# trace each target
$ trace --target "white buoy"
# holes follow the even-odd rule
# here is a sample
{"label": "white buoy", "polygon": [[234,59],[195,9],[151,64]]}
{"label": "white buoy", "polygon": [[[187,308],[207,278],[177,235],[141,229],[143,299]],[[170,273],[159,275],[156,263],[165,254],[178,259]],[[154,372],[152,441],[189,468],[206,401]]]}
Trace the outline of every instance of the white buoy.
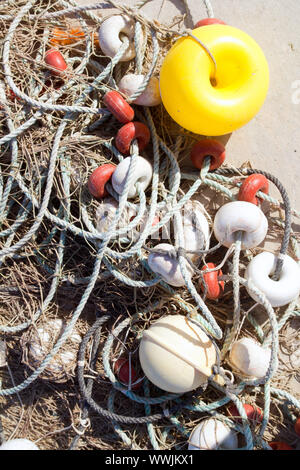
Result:
{"label": "white buoy", "polygon": [[[24,333],[21,339],[21,343],[23,354],[23,361],[30,369],[35,370],[50,352],[55,344],[66,328],[66,323],[60,318],[42,321],[37,328],[32,328],[28,331]],[[74,375],[74,371],[76,367],[77,352],[82,339],[78,331],[74,328],[63,347],[54,355],[40,376],[42,378],[62,383],[68,381],[70,377]]]}
{"label": "white buoy", "polygon": [[188,450],[233,450],[238,448],[238,439],[235,431],[231,429],[221,421],[213,418],[209,418],[202,421],[198,426],[194,428],[189,439],[189,443]]}
{"label": "white buoy", "polygon": [[[99,204],[95,213],[96,225],[98,232],[103,233],[107,232],[113,220],[117,210],[118,206],[118,202],[113,198],[104,198]],[[130,207],[126,206],[125,210],[121,213],[117,224],[116,229],[120,229],[127,226],[132,218],[134,218],[136,214],[134,210]]]}
{"label": "white buoy", "polygon": [[[203,206],[199,201],[195,200],[190,200],[184,205],[182,218],[184,237],[185,246],[183,247],[187,250],[191,251],[208,250],[209,246],[209,224],[205,214],[205,210]],[[187,255],[192,261],[196,261],[199,256],[196,254],[191,254],[187,253]]]}
{"label": "white buoy", "polygon": [[229,355],[229,360],[233,367],[237,369],[244,375],[248,376],[252,378],[263,378],[266,374],[270,364],[271,356],[271,349],[267,348],[262,348],[256,341],[251,338],[244,337],[234,343],[231,348]]}
{"label": "white buoy", "polygon": [[241,231],[243,232],[241,243],[242,249],[248,249],[256,247],[265,239],[268,228],[268,223],[267,219],[259,207],[254,205],[254,204],[242,201],[233,201],[222,206],[216,214],[214,221],[214,232],[216,239],[226,247],[230,247],[235,241],[235,236],[236,232]]}
{"label": "white buoy", "polygon": [[[141,189],[145,191],[149,185],[151,181],[153,172],[152,166],[149,161],[139,155],[135,158],[137,159],[135,167],[132,178],[132,182],[128,194],[128,198],[135,198],[137,195],[137,191],[136,184],[139,183],[141,187]],[[123,161],[119,163],[117,167],[112,176],[112,185],[115,191],[121,196],[127,180],[129,169],[131,162],[131,157],[126,157]]]}
{"label": "white buoy", "polygon": [[[182,274],[179,262],[175,255],[176,254],[175,249],[172,245],[166,243],[162,243],[155,246],[155,250],[157,250],[164,253],[154,252],[150,253],[148,259],[148,263],[151,270],[162,277],[165,282],[175,287],[181,287],[185,285],[185,281]],[[184,261],[188,273],[191,277],[194,272],[192,268],[188,262]]]}
{"label": "white buoy", "polygon": [[[275,271],[276,265],[276,257],[274,254],[267,252],[262,252],[253,258],[248,265],[245,274],[246,279],[250,280],[253,285],[260,291],[263,292],[269,301],[272,307],[280,307],[286,305],[299,296],[300,288],[300,268],[296,261],[287,255],[283,255],[283,263],[281,272],[278,280],[273,280],[271,277]],[[261,303],[261,300],[251,290],[247,288],[248,293],[256,302]]]}
{"label": "white buoy", "polygon": [[[120,35],[122,34],[127,36],[129,40],[129,45],[123,56],[118,60],[121,62],[131,61],[136,55],[134,42],[135,22],[126,15],[115,15],[104,20],[100,26],[98,35],[100,47],[105,55],[112,58],[117,54],[123,44]],[[141,33],[140,40],[143,41],[143,33]]]}
{"label": "white buoy", "polygon": [[4,442],[0,447],[0,450],[41,450],[34,443],[27,439],[20,438],[22,439],[15,439]]}
{"label": "white buoy", "polygon": [[144,331],[139,350],[140,363],[144,373],[149,380],[158,387],[163,390],[174,393],[184,393],[195,389],[207,382],[208,378],[212,373],[212,367],[216,362],[216,351],[214,345],[205,333],[198,325],[191,322],[185,317],[181,315],[170,315],[160,319],[151,325],[149,329]]}
{"label": "white buoy", "polygon": [[[161,100],[159,86],[159,80],[155,77],[151,77],[148,83],[146,88],[132,103],[136,105],[149,106],[156,106],[160,104]],[[140,74],[128,74],[123,76],[118,85],[119,91],[125,95],[128,99],[135,94],[143,83],[145,79],[145,76]]]}

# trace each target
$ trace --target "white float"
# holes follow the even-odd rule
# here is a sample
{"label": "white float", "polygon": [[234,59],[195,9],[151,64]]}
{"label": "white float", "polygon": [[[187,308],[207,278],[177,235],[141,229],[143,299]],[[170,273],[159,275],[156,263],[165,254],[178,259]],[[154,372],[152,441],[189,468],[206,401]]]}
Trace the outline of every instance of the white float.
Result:
{"label": "white float", "polygon": [[270,365],[271,355],[271,349],[267,348],[262,348],[262,346],[251,338],[244,337],[234,343],[231,348],[229,355],[229,362],[244,375],[253,378],[263,378],[266,374]]}
{"label": "white float", "polygon": [[27,439],[19,438],[21,439],[13,439],[5,442],[0,446],[0,450],[41,450],[34,443]]}
{"label": "white float", "polygon": [[170,315],[160,319],[151,325],[149,329],[144,331],[139,349],[139,353],[140,363],[144,373],[151,382],[161,389],[173,393],[184,393],[195,389],[204,384],[212,373],[212,367],[216,362],[216,351],[214,346],[210,339],[200,327],[188,320],[185,316],[179,315]]}
{"label": "white float", "polygon": [[[127,36],[130,42],[128,47],[124,54],[120,60],[122,62],[130,61],[136,56],[134,40],[135,26],[135,22],[125,15],[115,15],[104,20],[99,29],[99,33],[98,34],[100,47],[104,54],[112,58],[116,55],[123,43],[120,37],[121,33]],[[141,42],[143,37],[141,33]]]}
{"label": "white float", "polygon": [[235,241],[236,232],[240,231],[244,231],[241,243],[242,249],[248,249],[256,247],[265,239],[268,228],[268,223],[267,219],[259,207],[244,201],[233,201],[222,206],[216,214],[214,221],[214,232],[216,239],[226,247],[230,247]]}
{"label": "white float", "polygon": [[[263,292],[273,307],[278,307],[286,305],[299,296],[300,288],[300,268],[296,261],[287,255],[283,255],[283,263],[280,278],[276,281],[270,278],[275,271],[277,257],[273,254],[268,252],[262,252],[253,258],[248,265],[244,276],[259,290]],[[249,289],[247,289],[248,293],[256,302],[260,303],[260,299]]]}
{"label": "white float", "polygon": [[[176,252],[174,247],[172,245],[165,243],[155,245],[155,249],[166,253],[150,253],[148,259],[148,263],[151,270],[162,277],[165,282],[175,287],[181,287],[185,285],[185,281],[183,277],[178,259],[175,256]],[[185,261],[185,265],[189,274],[192,276],[194,272],[190,264]]]}
{"label": "white float", "polygon": [[[185,249],[191,251],[208,250],[209,246],[209,224],[207,219],[205,215],[205,210],[203,206],[199,201],[195,200],[190,200],[184,205],[183,210],[183,214],[182,219],[184,235],[185,245]],[[193,262],[199,257],[195,254],[186,254]]]}
{"label": "white float", "polygon": [[[104,198],[99,204],[96,210],[95,216],[96,222],[96,227],[98,232],[103,233],[107,232],[113,220],[117,210],[118,206],[118,202],[113,198]],[[127,226],[130,222],[132,218],[136,215],[135,211],[131,207],[126,206],[125,210],[121,213],[117,224],[116,229],[120,229]]]}
{"label": "white float", "polygon": [[237,435],[235,431],[231,429],[221,421],[213,418],[209,418],[204,420],[197,426],[193,430],[189,439],[189,443],[188,450],[233,450],[238,448],[238,440]]}
{"label": "white float", "polygon": [[[142,190],[146,190],[150,183],[152,178],[153,171],[152,166],[149,161],[144,158],[138,155],[132,179],[132,183],[129,189],[128,198],[135,198],[137,195],[137,191],[136,184],[140,183]],[[131,157],[126,157],[123,161],[119,163],[117,167],[112,176],[111,182],[114,189],[119,195],[121,195],[127,180],[127,176],[128,174],[131,161]]]}
{"label": "white float", "polygon": [[[59,318],[57,319],[52,319],[41,322],[36,329],[32,328],[21,337],[21,344],[23,352],[23,361],[30,369],[35,370],[50,352],[57,341],[63,333],[66,327],[66,322]],[[62,348],[55,354],[46,367],[40,377],[59,382],[65,382],[73,375],[75,370],[78,350],[82,339],[75,327],[66,341],[67,348]]]}
{"label": "white float", "polygon": [[[155,77],[151,77],[148,83],[146,88],[132,103],[137,105],[150,106],[156,106],[160,104],[161,100],[159,86],[159,80]],[[145,76],[141,74],[128,74],[123,76],[118,85],[119,91],[124,94],[129,98],[134,95],[143,83],[145,78]]]}

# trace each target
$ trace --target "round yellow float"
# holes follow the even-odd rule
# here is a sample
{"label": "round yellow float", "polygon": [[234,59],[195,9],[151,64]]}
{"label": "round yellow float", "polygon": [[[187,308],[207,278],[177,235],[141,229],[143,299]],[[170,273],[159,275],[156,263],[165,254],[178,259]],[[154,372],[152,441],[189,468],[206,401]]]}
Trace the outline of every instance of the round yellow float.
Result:
{"label": "round yellow float", "polygon": [[208,52],[192,37],[185,37],[178,40],[169,51],[164,60],[160,74],[160,90],[163,103],[167,111],[176,122],[186,129],[195,133],[208,136],[217,136],[229,133],[239,128],[251,120],[261,108],[267,94],[269,83],[269,71],[266,59],[261,49],[255,41],[244,32],[234,27],[216,24],[200,27],[193,30],[192,34],[202,42],[214,57],[216,64],[216,69],[213,61]]}

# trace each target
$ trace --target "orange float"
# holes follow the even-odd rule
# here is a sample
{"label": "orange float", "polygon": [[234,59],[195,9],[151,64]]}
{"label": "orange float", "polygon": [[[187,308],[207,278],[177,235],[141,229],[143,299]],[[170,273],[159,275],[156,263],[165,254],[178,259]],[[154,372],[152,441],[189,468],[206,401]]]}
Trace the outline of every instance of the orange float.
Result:
{"label": "orange float", "polygon": [[108,195],[108,193],[105,187],[106,184],[110,179],[116,168],[116,165],[112,164],[104,164],[93,171],[89,178],[88,183],[88,187],[89,191],[92,195],[98,199],[102,198]]}
{"label": "orange float", "polygon": [[269,191],[269,184],[267,179],[264,175],[260,174],[252,174],[244,180],[239,190],[238,197],[238,201],[244,201],[252,203],[258,206],[258,200],[255,194],[259,191],[261,191],[267,195]]}
{"label": "orange float", "polygon": [[[224,289],[224,281],[218,281],[218,277],[223,275],[221,270],[209,272],[205,273],[207,269],[213,269],[216,267],[214,263],[208,263],[202,268],[203,276],[207,289],[207,298],[210,299],[215,300],[219,298]],[[201,279],[199,281],[200,288],[204,291],[204,286]]]}
{"label": "orange float", "polygon": [[150,132],[147,126],[140,122],[129,122],[122,127],[118,132],[116,138],[116,146],[119,151],[124,154],[129,154],[131,142],[136,138],[138,142],[139,151],[142,151],[148,144],[150,140]]}
{"label": "orange float", "polygon": [[110,91],[105,94],[103,99],[104,103],[109,110],[115,117],[118,120],[122,123],[125,124],[133,120],[134,116],[134,110],[124,99],[117,91]]}
{"label": "orange float", "polygon": [[45,63],[51,67],[51,73],[56,76],[62,76],[64,71],[67,69],[67,65],[64,58],[60,52],[55,49],[51,49],[46,52],[45,57]]}
{"label": "orange float", "polygon": [[224,161],[226,156],[225,151],[225,147],[219,142],[215,140],[211,139],[203,139],[195,144],[192,148],[191,153],[191,159],[193,164],[196,168],[201,169],[204,161],[207,156],[211,157],[210,170],[214,170],[218,168],[222,165]]}

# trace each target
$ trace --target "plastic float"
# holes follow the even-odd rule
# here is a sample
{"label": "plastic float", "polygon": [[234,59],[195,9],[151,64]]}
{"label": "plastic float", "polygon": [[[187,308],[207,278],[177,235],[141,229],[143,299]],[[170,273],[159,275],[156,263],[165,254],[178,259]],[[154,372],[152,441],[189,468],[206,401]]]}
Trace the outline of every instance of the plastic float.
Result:
{"label": "plastic float", "polygon": [[[136,159],[135,169],[134,169],[128,193],[128,198],[133,198],[137,196],[137,191],[136,184],[139,183],[141,190],[145,191],[151,182],[152,176],[153,171],[151,163],[146,159],[140,156],[137,156]],[[122,162],[118,164],[116,169],[113,174],[111,182],[114,189],[121,196],[127,180],[127,175],[130,167],[131,161],[131,157],[126,157]]]}
{"label": "plastic float", "polygon": [[237,369],[246,376],[257,378],[263,378],[266,374],[270,365],[271,357],[271,349],[267,348],[262,348],[260,344],[251,338],[244,337],[233,343],[229,356],[229,360],[233,367]]}
{"label": "plastic float", "polygon": [[225,285],[224,281],[220,281],[219,279],[223,274],[221,269],[217,270],[214,263],[208,263],[202,268],[203,276],[203,281],[201,276],[199,282],[199,286],[202,291],[206,293],[206,297],[209,299],[214,300],[218,299],[221,295],[224,289],[224,285]]}
{"label": "plastic float", "polygon": [[40,450],[37,445],[33,442],[27,439],[23,439],[19,438],[21,439],[14,439],[7,441],[6,441],[0,446],[0,450],[7,451],[12,451],[21,450],[25,451],[26,450],[31,451],[36,450]]}
{"label": "plastic float", "polygon": [[243,249],[253,248],[259,245],[265,239],[268,228],[268,222],[263,212],[256,206],[250,203],[242,201],[233,201],[222,206],[218,211],[215,217],[213,229],[216,239],[226,247],[230,247],[235,241],[237,232],[243,232],[241,241]]}
{"label": "plastic float", "polygon": [[112,58],[116,55],[120,48],[122,44],[122,42],[120,38],[120,34],[123,33],[130,39],[130,43],[127,49],[124,54],[120,60],[122,62],[126,62],[131,60],[135,57],[134,34],[134,22],[129,17],[122,15],[114,15],[109,18],[104,20],[99,29],[99,41],[100,47],[103,53],[107,56]]}
{"label": "plastic float", "polygon": [[[283,262],[282,269],[278,280],[272,279],[276,266],[277,258],[273,253],[263,252],[255,256],[248,265],[245,273],[245,277],[266,296],[272,307],[280,307],[286,305],[299,296],[300,290],[300,268],[296,261],[287,255],[282,256]],[[259,303],[261,302],[258,296],[249,289],[248,288],[248,293],[255,301]]]}
{"label": "plastic float", "polygon": [[216,362],[216,351],[214,345],[201,328],[190,321],[182,315],[176,315],[163,317],[150,326],[151,327],[143,332],[143,336],[139,348],[139,355],[141,366],[146,377],[160,389],[174,393],[185,393],[198,387],[205,383],[212,373],[212,367]]}
{"label": "plastic float", "polygon": [[[243,406],[245,412],[248,420],[249,420],[252,425],[256,425],[262,422],[263,418],[263,414],[262,410],[258,407],[254,405],[254,406],[247,403],[246,402]],[[236,422],[242,423],[242,419],[236,406],[235,405],[231,405],[227,410],[228,414],[231,418],[234,418]]]}
{"label": "plastic float", "polygon": [[233,450],[238,448],[238,440],[236,432],[229,427],[221,421],[213,418],[209,418],[202,421],[198,426],[194,428],[189,439],[189,443],[188,450]]}
{"label": "plastic float", "polygon": [[256,115],[265,100],[269,84],[269,71],[267,62],[261,49],[255,41],[244,32],[231,26],[220,24],[214,24],[206,26],[202,26],[192,31],[193,36],[189,35],[176,41],[166,56],[162,65],[160,73],[160,88],[163,105],[174,120],[184,128],[197,134],[209,136],[218,136],[230,133],[246,124]]}
{"label": "plastic float", "polygon": [[[176,253],[175,249],[172,245],[165,243],[161,243],[157,245],[156,244],[154,252],[150,253],[148,259],[148,263],[151,270],[155,273],[160,275],[164,281],[172,286],[177,287],[181,287],[185,285],[185,281],[181,272],[179,262],[176,258]],[[194,272],[192,267],[186,262],[186,267],[189,274],[193,275]]]}
{"label": "plastic float", "polygon": [[144,123],[138,122],[133,121],[126,124],[120,128],[116,136],[116,141],[115,141],[117,149],[122,153],[126,155],[130,154],[130,146],[133,140],[136,139],[139,147],[139,150],[141,153],[148,144],[150,140],[151,135],[149,129]]}
{"label": "plastic float", "polygon": [[66,63],[64,58],[62,55],[58,50],[54,49],[51,49],[46,52],[45,57],[45,63],[51,67],[51,73],[56,76],[63,77],[65,72],[67,68],[67,63]]}
{"label": "plastic float", "polygon": [[[161,99],[159,87],[159,81],[157,77],[151,77],[145,89],[137,98],[132,101],[132,104],[143,106],[149,106],[151,107],[159,105],[161,103]],[[119,91],[125,95],[128,99],[136,93],[143,84],[146,77],[140,74],[125,74],[122,78],[118,84]]]}
{"label": "plastic float", "polygon": [[99,199],[104,197],[109,194],[105,188],[106,183],[110,180],[117,166],[113,164],[104,164],[93,171],[89,178],[88,183],[88,188],[90,192],[95,198]]}

